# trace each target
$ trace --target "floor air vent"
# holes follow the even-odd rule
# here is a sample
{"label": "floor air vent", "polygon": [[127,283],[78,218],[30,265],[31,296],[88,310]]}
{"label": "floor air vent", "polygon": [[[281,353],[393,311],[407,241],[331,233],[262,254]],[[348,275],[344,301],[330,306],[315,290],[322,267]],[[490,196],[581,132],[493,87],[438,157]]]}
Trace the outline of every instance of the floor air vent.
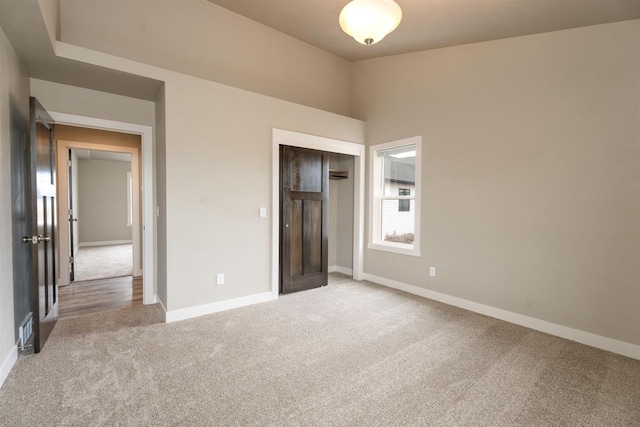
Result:
{"label": "floor air vent", "polygon": [[19,328],[19,347],[23,350],[31,335],[33,331],[33,318],[32,313],[29,313],[24,320]]}

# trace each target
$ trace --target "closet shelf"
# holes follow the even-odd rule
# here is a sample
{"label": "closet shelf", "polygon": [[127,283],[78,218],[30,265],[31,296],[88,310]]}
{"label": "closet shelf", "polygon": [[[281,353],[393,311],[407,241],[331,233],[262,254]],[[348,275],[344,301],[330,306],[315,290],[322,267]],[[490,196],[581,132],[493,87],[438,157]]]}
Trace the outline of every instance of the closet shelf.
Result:
{"label": "closet shelf", "polygon": [[343,171],[331,169],[329,171],[329,179],[339,180],[348,178],[348,171]]}

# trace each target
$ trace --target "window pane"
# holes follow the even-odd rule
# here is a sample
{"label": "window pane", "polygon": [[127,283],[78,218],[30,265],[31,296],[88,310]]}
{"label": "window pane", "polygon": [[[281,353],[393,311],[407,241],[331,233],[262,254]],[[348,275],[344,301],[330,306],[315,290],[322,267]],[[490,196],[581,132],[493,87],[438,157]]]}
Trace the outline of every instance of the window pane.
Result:
{"label": "window pane", "polygon": [[383,161],[383,173],[384,181],[383,196],[395,196],[399,195],[400,188],[406,189],[410,191],[415,187],[415,171],[416,149],[416,145],[410,145],[386,150],[381,150],[377,152],[378,157],[382,157]]}
{"label": "window pane", "polygon": [[[414,240],[414,222],[415,200],[382,200],[381,225],[381,236],[383,241],[387,241],[401,243],[412,244]],[[408,202],[408,211],[403,211],[399,210],[399,202]]]}
{"label": "window pane", "polygon": [[[398,210],[401,212],[406,212],[410,211],[410,200],[406,199],[408,200],[399,200],[398,203]],[[401,188],[400,187],[398,196],[409,196],[412,194],[411,193],[410,189],[405,188]]]}

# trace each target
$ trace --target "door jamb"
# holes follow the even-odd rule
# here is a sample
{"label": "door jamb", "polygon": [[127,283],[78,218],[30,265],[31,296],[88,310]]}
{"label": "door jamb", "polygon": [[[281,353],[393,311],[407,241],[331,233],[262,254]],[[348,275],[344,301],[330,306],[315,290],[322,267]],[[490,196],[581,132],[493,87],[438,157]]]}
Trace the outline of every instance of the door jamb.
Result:
{"label": "door jamb", "polygon": [[273,128],[272,133],[272,226],[271,241],[272,245],[271,276],[271,282],[272,298],[276,300],[279,296],[279,255],[280,251],[279,234],[279,220],[280,214],[279,191],[280,181],[279,177],[280,165],[279,146],[284,145],[306,148],[354,156],[354,207],[353,248],[353,278],[358,281],[363,279],[364,225],[364,199],[365,145],[295,132]]}
{"label": "door jamb", "polygon": [[155,194],[155,175],[153,155],[153,127],[144,125],[114,121],[58,112],[49,112],[53,119],[58,124],[114,131],[140,135],[141,139],[142,173],[142,180],[140,189],[142,193],[141,203],[142,215],[142,260],[143,282],[143,304],[153,304],[157,302],[156,268],[156,252],[155,248],[156,236],[156,222],[154,204],[156,199]]}

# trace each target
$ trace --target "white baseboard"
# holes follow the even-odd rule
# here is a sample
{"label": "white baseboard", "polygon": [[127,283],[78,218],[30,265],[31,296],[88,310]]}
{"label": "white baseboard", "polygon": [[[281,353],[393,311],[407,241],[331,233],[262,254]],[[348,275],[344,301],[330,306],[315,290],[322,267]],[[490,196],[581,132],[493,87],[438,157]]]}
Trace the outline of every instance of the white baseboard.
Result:
{"label": "white baseboard", "polygon": [[632,358],[640,360],[640,346],[630,343],[601,336],[527,316],[475,302],[400,282],[367,273],[363,273],[364,279],[378,284],[444,303],[522,326],[583,344]]}
{"label": "white baseboard", "polygon": [[132,244],[132,240],[115,240],[113,241],[106,241],[86,242],[82,242],[78,244],[79,247],[83,247],[104,246],[115,245]]}
{"label": "white baseboard", "polygon": [[207,304],[171,311],[166,311],[166,323],[169,323],[227,310],[264,302],[273,300],[273,296],[272,292],[263,292],[265,293],[256,294],[238,298]]}
{"label": "white baseboard", "polygon": [[5,358],[0,367],[0,387],[3,385],[11,370],[15,364],[17,360],[18,356],[18,349],[15,344],[10,350],[9,354]]}
{"label": "white baseboard", "polygon": [[352,269],[335,265],[328,267],[328,271],[329,273],[336,272],[351,276],[353,275],[353,273]]}

